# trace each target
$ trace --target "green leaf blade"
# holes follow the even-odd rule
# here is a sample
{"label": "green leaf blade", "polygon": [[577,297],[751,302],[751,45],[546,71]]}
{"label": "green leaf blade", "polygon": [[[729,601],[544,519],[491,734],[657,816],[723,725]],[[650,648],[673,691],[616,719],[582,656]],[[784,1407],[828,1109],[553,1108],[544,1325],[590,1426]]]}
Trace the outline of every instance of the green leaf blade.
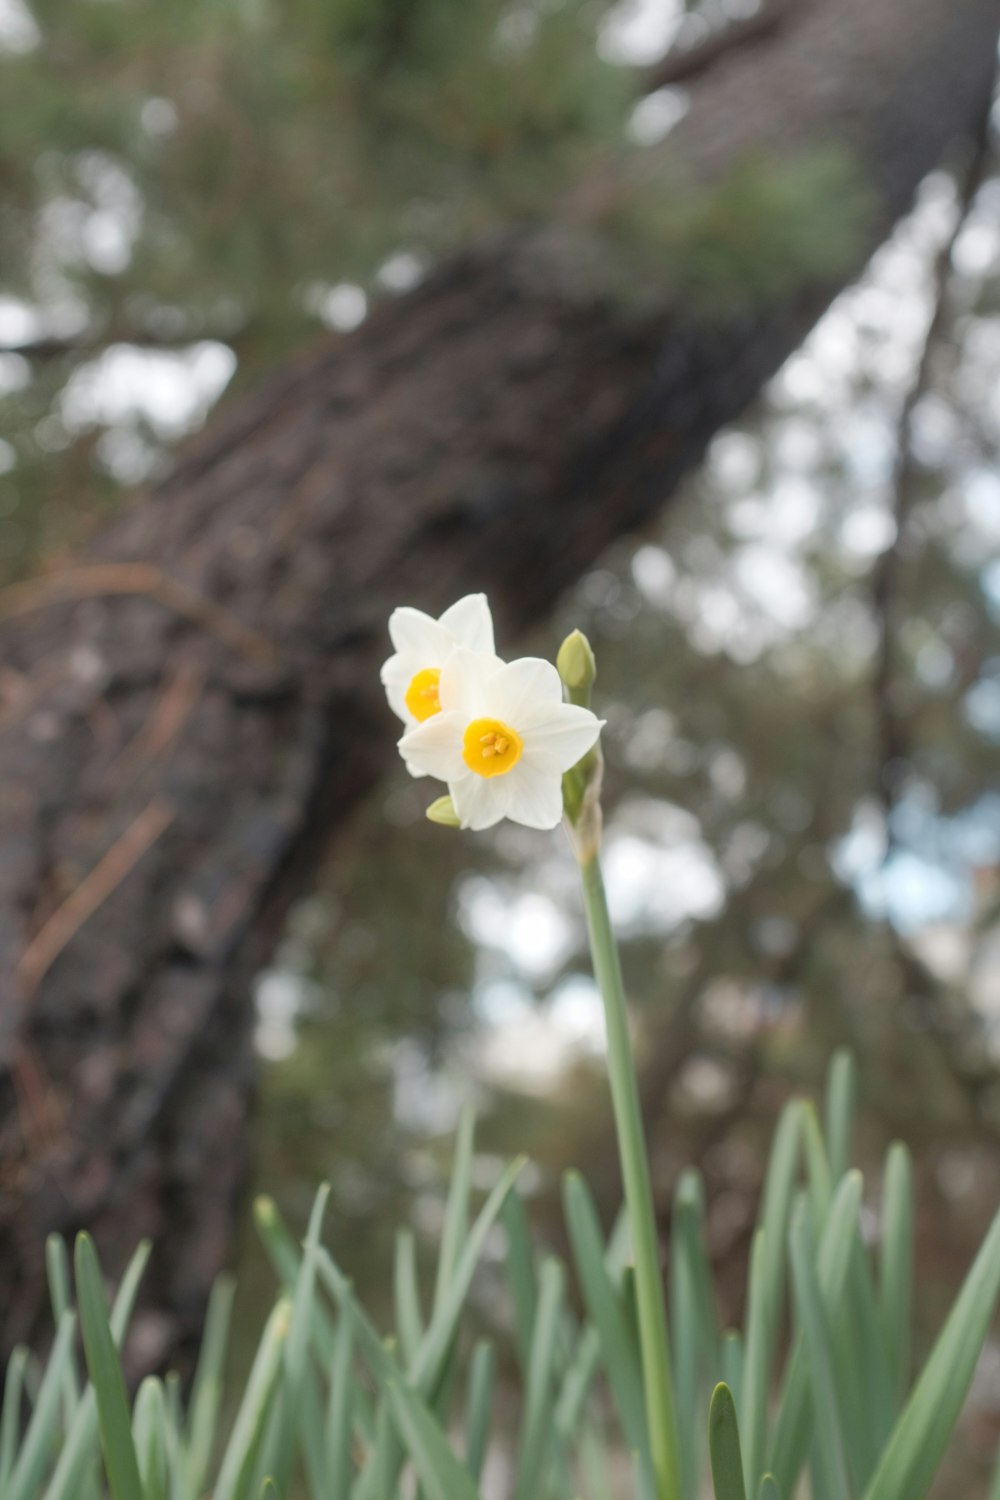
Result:
{"label": "green leaf blade", "polygon": [[873,1478],[865,1493],[864,1500],[920,1500],[927,1492],[957,1420],[990,1327],[1000,1288],[1000,1216],[998,1212],[912,1393],[896,1425]]}
{"label": "green leaf blade", "polygon": [[715,1500],[747,1500],[744,1480],[744,1463],[741,1451],[739,1430],[735,1406],[729,1387],[721,1381],[714,1390],[709,1413],[709,1448]]}
{"label": "green leaf blade", "polygon": [[889,1376],[897,1408],[902,1404],[909,1377],[913,1290],[914,1208],[913,1195],[913,1173],[909,1153],[902,1143],[896,1142],[890,1147],[886,1161],[883,1207],[883,1228],[879,1265],[879,1308],[883,1341],[889,1363]]}
{"label": "green leaf blade", "polygon": [[124,1379],[105,1303],[103,1283],[95,1249],[89,1236],[81,1233],[76,1240],[75,1265],[78,1303],[86,1362],[96,1399],[99,1431],[112,1500],[137,1500],[143,1493]]}

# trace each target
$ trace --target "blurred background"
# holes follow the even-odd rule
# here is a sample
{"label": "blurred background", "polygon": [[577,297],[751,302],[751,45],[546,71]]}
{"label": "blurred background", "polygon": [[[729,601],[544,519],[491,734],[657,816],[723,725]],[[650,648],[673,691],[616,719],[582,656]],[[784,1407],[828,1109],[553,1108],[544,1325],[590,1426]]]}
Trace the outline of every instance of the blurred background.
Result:
{"label": "blurred background", "polygon": [[[698,1160],[707,1174],[713,1240],[735,1320],[769,1124],[792,1088],[819,1088],[832,1046],[847,1041],[862,1061],[861,1155],[874,1176],[887,1140],[902,1134],[921,1163],[920,1337],[928,1338],[998,1199],[1000,1175],[1000,178],[988,121],[965,153],[925,177],[913,208],[739,419],[724,426],[658,517],[607,550],[516,646],[549,657],[569,628],[585,629],[596,648],[608,764],[606,869],[637,1025],[655,1172],[665,1210],[679,1165]],[[757,46],[753,0],[571,0],[548,4],[295,0],[277,13],[262,0],[148,6],[123,0],[0,0],[0,582],[8,587],[86,546],[134,491],[166,474],[177,445],[322,332],[361,329],[373,308],[405,297],[452,251],[509,223],[538,220],[554,195],[615,152],[667,142],[690,108],[689,80],[636,93],[636,75],[719,42]],[[316,874],[307,875],[251,988],[258,1071],[253,1180],[301,1224],[318,1177],[331,1175],[341,1258],[375,1300],[386,1288],[395,1226],[413,1221],[429,1245],[439,1222],[450,1134],[463,1099],[477,1103],[484,1170],[496,1154],[530,1151],[539,1231],[558,1239],[557,1173],[584,1160],[609,1210],[618,1190],[604,1079],[600,1006],[588,969],[573,866],[560,839],[508,826],[472,839],[427,825],[424,792],[398,766],[352,811]],[[974,1495],[1000,1432],[1000,1344],[992,1345],[977,1377],[963,1448],[939,1493]],[[712,296],[739,299],[740,185],[712,234],[731,250]],[[245,1226],[239,1256],[248,1308],[263,1297],[266,1273]]]}

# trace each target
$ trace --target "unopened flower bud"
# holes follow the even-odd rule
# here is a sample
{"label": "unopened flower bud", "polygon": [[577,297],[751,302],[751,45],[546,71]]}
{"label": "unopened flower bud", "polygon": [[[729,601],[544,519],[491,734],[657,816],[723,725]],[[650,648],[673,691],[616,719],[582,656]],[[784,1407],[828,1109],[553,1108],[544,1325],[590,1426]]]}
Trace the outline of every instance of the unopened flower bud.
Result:
{"label": "unopened flower bud", "polygon": [[556,660],[557,669],[572,702],[585,706],[589,704],[590,693],[596,678],[596,659],[587,637],[578,629],[567,636],[560,647]]}
{"label": "unopened flower bud", "polygon": [[437,824],[448,827],[459,828],[461,824],[450,795],[446,794],[435,800],[426,810],[427,819]]}

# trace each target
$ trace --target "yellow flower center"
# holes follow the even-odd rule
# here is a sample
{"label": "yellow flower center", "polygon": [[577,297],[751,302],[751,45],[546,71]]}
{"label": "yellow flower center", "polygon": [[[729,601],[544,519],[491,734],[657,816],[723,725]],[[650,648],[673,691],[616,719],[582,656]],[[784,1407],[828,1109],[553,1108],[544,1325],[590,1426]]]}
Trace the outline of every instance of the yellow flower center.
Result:
{"label": "yellow flower center", "polygon": [[512,769],[522,756],[523,741],[516,731],[499,720],[487,718],[473,720],[466,728],[463,739],[463,758],[467,766],[478,775],[488,778],[504,774]]}
{"label": "yellow flower center", "polygon": [[440,711],[439,684],[441,673],[439,668],[427,668],[419,671],[412,678],[406,691],[404,700],[407,708],[416,720],[422,722]]}

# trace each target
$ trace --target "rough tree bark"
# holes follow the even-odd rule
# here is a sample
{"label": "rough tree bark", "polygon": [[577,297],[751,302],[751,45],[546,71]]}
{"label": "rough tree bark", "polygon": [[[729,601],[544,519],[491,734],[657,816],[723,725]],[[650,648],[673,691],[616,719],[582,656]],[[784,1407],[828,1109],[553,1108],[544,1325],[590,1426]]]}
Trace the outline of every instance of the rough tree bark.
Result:
{"label": "rough tree bark", "polygon": [[[402,599],[437,607],[473,587],[487,587],[508,629],[527,623],[615,537],[659,508],[715,431],[753,397],[909,204],[919,180],[980,117],[992,83],[1000,0],[800,0],[750,46],[723,53],[696,82],[685,121],[666,141],[573,193],[544,230],[516,230],[459,256],[347,338],[332,338],[281,372],[198,441],[166,481],[111,525],[86,556],[0,599],[0,1266],[3,1344],[33,1332],[43,1304],[42,1236],[90,1224],[112,1269],[141,1233],[161,1235],[143,1358],[154,1358],[193,1331],[206,1287],[226,1256],[244,1161],[252,1075],[249,979],[324,840],[383,767],[395,734],[374,686],[388,608]],[[710,192],[749,156],[774,160],[829,141],[851,152],[869,187],[872,208],[851,258],[820,280],[790,273],[780,295],[755,308],[700,310],[679,299],[667,274],[636,303],[598,289],[588,269],[610,211],[625,193]]]}

